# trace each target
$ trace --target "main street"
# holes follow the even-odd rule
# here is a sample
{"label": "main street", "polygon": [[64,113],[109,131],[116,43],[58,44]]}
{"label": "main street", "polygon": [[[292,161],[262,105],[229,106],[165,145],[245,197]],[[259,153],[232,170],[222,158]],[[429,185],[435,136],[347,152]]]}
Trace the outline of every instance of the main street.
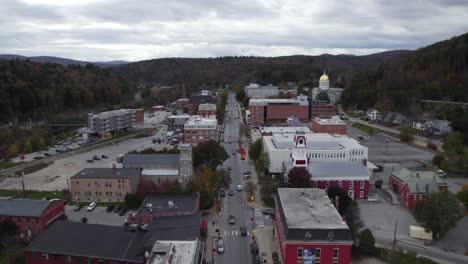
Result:
{"label": "main street", "polygon": [[[223,144],[227,152],[230,157],[223,165],[225,169],[230,168],[231,183],[230,188],[234,188],[234,196],[229,196],[229,187],[224,198],[220,198],[222,205],[222,215],[219,217],[215,226],[219,230],[220,238],[224,241],[225,251],[221,254],[215,253],[214,259],[214,263],[252,263],[252,256],[250,252],[250,244],[252,240],[253,233],[252,233],[254,221],[250,220],[254,215],[254,210],[246,203],[246,193],[243,191],[237,191],[235,186],[240,185],[244,188],[243,172],[244,162],[240,160],[241,158],[237,152],[239,148],[239,127],[241,119],[235,98],[233,93],[229,93],[228,99],[225,123]],[[242,237],[240,230],[241,226],[247,226],[247,235]],[[217,238],[211,237],[207,239],[207,243],[214,243],[216,248]],[[234,216],[236,220],[235,224],[228,224],[230,214]]]}

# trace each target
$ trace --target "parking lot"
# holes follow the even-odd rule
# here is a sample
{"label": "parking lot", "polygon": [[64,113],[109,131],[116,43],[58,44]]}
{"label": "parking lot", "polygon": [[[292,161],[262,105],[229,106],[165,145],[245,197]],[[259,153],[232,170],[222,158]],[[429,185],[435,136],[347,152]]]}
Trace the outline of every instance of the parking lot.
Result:
{"label": "parking lot", "polygon": [[[409,144],[403,143],[396,140],[383,134],[368,135],[358,129],[348,125],[348,136],[349,136],[361,142],[360,143],[368,148],[368,153],[369,161],[378,163],[381,162],[392,163],[390,162],[422,161],[430,163],[434,154],[432,151]],[[358,139],[363,136],[364,140]]]}
{"label": "parking lot", "polygon": [[87,217],[87,223],[108,225],[115,226],[123,226],[125,220],[129,214],[128,210],[122,217],[117,213],[111,212],[107,212],[105,207],[97,207],[92,211],[87,211],[85,206],[79,211],[73,211],[77,206],[65,206],[65,212],[68,217],[68,220],[74,222],[80,222],[83,217]]}
{"label": "parking lot", "polygon": [[[115,163],[118,155],[126,153],[131,150],[140,150],[151,147],[158,149],[172,146],[164,144],[156,144],[152,143],[152,136],[141,138],[133,138],[111,145],[103,146],[103,147],[57,160],[51,165],[43,169],[30,174],[24,175],[25,189],[49,191],[61,190],[67,188],[67,179],[85,168],[92,168],[103,167],[111,168],[114,162],[118,167],[122,165]],[[21,178],[7,178],[0,182],[0,189],[21,189]],[[87,160],[92,159],[95,155],[100,157],[105,154],[108,158],[99,160],[88,164]],[[165,127],[154,136],[164,138],[166,133]]]}

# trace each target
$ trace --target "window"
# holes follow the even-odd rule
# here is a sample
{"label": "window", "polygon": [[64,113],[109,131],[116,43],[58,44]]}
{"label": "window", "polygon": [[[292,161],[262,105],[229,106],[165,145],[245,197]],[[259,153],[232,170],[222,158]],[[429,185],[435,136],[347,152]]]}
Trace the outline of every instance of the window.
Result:
{"label": "window", "polygon": [[338,248],[334,248],[333,251],[333,259],[338,259],[339,255],[339,249]]}
{"label": "window", "polygon": [[65,256],[65,262],[71,262],[71,256]]}
{"label": "window", "polygon": [[39,223],[39,218],[36,218],[36,223]]}
{"label": "window", "polygon": [[31,252],[31,258],[34,259],[36,258],[36,252]]}
{"label": "window", "polygon": [[327,180],[326,183],[326,187],[327,189],[330,185],[330,181]]}
{"label": "window", "polygon": [[88,257],[88,264],[93,264],[94,262],[93,258],[92,257]]}
{"label": "window", "polygon": [[364,188],[364,184],[365,182],[364,181],[360,181],[360,189],[363,189]]}
{"label": "window", "polygon": [[365,197],[364,196],[364,192],[362,191],[360,191],[359,196],[361,198]]}
{"label": "window", "polygon": [[297,256],[298,258],[302,258],[303,256],[303,248],[298,248],[297,251]]}
{"label": "window", "polygon": [[49,259],[49,255],[47,253],[43,253],[42,255],[45,260],[48,260]]}
{"label": "window", "polygon": [[351,180],[349,183],[349,189],[354,189],[354,181]]}
{"label": "window", "polygon": [[318,184],[318,181],[313,181],[313,187],[316,188],[317,188]]}
{"label": "window", "polygon": [[320,248],[316,248],[315,253],[316,258],[320,258],[321,250]]}
{"label": "window", "polygon": [[342,187],[342,181],[340,179],[338,182],[338,186],[341,187]]}

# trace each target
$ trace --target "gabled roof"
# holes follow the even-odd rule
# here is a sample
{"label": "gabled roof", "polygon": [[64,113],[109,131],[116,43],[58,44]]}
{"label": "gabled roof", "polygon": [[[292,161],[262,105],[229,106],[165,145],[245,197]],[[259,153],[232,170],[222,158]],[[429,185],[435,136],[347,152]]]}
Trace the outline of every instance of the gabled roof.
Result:
{"label": "gabled roof", "polygon": [[36,217],[40,217],[45,209],[52,203],[52,201],[46,200],[21,199],[12,198],[0,198],[0,216],[15,216]]}
{"label": "gabled roof", "polygon": [[439,190],[438,186],[444,186],[448,184],[440,178],[437,173],[431,170],[423,168],[403,168],[396,171],[390,175],[398,180],[403,183],[403,185],[407,184],[411,193],[430,193]]}

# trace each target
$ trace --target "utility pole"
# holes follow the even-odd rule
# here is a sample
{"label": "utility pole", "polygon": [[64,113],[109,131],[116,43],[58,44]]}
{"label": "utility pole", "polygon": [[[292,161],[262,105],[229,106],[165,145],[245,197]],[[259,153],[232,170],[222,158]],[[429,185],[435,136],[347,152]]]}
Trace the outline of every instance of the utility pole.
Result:
{"label": "utility pole", "polygon": [[25,189],[24,176],[24,172],[23,170],[21,176],[21,180],[22,190],[23,198],[25,198]]}
{"label": "utility pole", "polygon": [[71,197],[70,184],[69,179],[67,179],[67,183],[68,193],[68,201],[72,202],[70,201],[72,200]]}
{"label": "utility pole", "polygon": [[396,238],[397,224],[397,219],[396,219],[394,232],[394,236],[392,250],[395,251],[396,242]]}

